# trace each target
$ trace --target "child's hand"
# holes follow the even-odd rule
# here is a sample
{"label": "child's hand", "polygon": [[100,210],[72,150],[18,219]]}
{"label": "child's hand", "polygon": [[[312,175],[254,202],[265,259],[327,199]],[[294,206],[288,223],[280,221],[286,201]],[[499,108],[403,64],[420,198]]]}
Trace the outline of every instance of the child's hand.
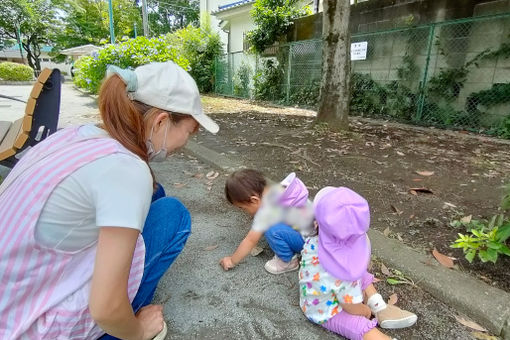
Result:
{"label": "child's hand", "polygon": [[225,257],[220,260],[220,264],[225,271],[227,271],[230,269],[235,267],[234,263],[232,261],[232,257],[226,256],[228,257]]}

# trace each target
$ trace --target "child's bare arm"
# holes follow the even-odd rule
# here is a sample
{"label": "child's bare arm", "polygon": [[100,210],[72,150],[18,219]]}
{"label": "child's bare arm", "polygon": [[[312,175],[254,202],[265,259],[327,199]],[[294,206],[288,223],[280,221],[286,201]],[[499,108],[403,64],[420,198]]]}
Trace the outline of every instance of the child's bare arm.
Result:
{"label": "child's bare arm", "polygon": [[228,270],[232,268],[236,265],[240,263],[251,251],[257,244],[261,238],[263,234],[262,232],[258,232],[256,231],[250,230],[246,237],[245,237],[236,250],[230,257],[224,257],[220,262],[224,270]]}
{"label": "child's bare arm", "polygon": [[367,318],[370,318],[372,313],[369,307],[363,303],[351,304],[340,303],[341,308],[346,312],[352,315],[358,315],[363,316]]}

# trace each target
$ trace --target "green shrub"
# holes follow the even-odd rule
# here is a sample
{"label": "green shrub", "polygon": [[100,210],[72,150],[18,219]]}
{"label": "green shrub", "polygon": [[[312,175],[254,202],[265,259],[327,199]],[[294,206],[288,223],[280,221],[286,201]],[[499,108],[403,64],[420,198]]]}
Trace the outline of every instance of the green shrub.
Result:
{"label": "green shrub", "polygon": [[207,21],[203,21],[201,27],[197,28],[190,25],[173,33],[167,35],[163,37],[168,43],[176,48],[182,56],[188,60],[189,64],[189,71],[191,75],[197,83],[198,87],[201,92],[209,92],[213,90],[214,84],[214,74],[215,60],[222,52],[222,44],[219,35],[211,30]]}
{"label": "green shrub", "polygon": [[251,68],[246,62],[242,62],[239,68],[236,72],[233,77],[233,87],[234,95],[245,98],[250,98],[250,83],[252,72]]}
{"label": "green shrub", "polygon": [[0,65],[0,78],[4,80],[13,81],[29,81],[33,79],[34,75],[33,69],[26,65],[17,63],[9,62],[2,62]]}
{"label": "green shrub", "polygon": [[101,82],[105,76],[107,65],[115,65],[124,68],[132,67],[132,68],[152,62],[159,62],[172,61],[187,70],[189,66],[189,61],[180,54],[177,48],[171,45],[168,45],[166,40],[160,37],[149,39],[142,36],[116,45],[109,45],[93,55],[80,58],[75,64],[76,71],[74,81],[77,86],[84,88],[94,93],[98,92]]}
{"label": "green shrub", "polygon": [[254,95],[255,99],[262,100],[270,100],[277,101],[282,99],[282,90],[281,85],[283,82],[284,72],[282,68],[272,59],[262,61],[262,69],[258,71],[253,77],[254,83]]}
{"label": "green shrub", "polygon": [[298,9],[299,0],[256,0],[250,13],[256,26],[254,30],[248,32],[247,38],[255,51],[262,53],[268,47],[278,40],[278,38],[285,34],[293,23],[293,20],[299,17],[311,14],[311,9],[307,6]]}
{"label": "green shrub", "polygon": [[167,35],[149,39],[142,36],[135,39],[130,39],[115,45],[109,45],[92,56],[81,57],[75,64],[75,74],[74,81],[76,85],[96,94],[104,76],[108,65],[114,65],[124,68],[132,68],[152,62],[172,61],[187,70],[196,81],[200,91],[205,92],[211,91],[213,87],[214,63],[215,57],[221,53],[221,43],[218,35],[205,28],[196,28],[191,25],[187,27]]}
{"label": "green shrub", "polygon": [[305,85],[297,85],[291,86],[290,94],[289,99],[290,103],[299,105],[301,106],[314,108],[318,105],[320,89],[320,81],[310,81]]}

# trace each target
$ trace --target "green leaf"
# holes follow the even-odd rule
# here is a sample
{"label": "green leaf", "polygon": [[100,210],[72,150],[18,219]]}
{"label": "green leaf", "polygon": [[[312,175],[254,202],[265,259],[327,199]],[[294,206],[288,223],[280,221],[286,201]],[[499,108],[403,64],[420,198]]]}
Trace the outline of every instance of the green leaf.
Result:
{"label": "green leaf", "polygon": [[497,263],[496,262],[498,258],[498,251],[494,249],[490,249],[490,247],[487,251],[487,259],[493,263]]}
{"label": "green leaf", "polygon": [[490,249],[497,250],[501,248],[502,244],[497,242],[491,241],[490,240],[487,244],[488,248]]}
{"label": "green leaf", "polygon": [[386,280],[388,284],[393,285],[401,284],[402,283],[406,283],[403,281],[392,278],[387,278]]}
{"label": "green leaf", "polygon": [[510,256],[510,248],[505,245],[502,245],[500,249],[499,248],[499,252],[507,256]]}
{"label": "green leaf", "polygon": [[480,250],[478,254],[479,257],[481,261],[485,263],[489,261],[489,258],[486,250]]}
{"label": "green leaf", "polygon": [[498,241],[502,243],[506,242],[506,241],[510,236],[510,221],[507,221],[507,224],[504,225],[498,229],[497,236],[496,236]]}
{"label": "green leaf", "polygon": [[465,256],[465,257],[469,263],[472,263],[476,255],[476,250],[473,249],[473,250],[468,251]]}

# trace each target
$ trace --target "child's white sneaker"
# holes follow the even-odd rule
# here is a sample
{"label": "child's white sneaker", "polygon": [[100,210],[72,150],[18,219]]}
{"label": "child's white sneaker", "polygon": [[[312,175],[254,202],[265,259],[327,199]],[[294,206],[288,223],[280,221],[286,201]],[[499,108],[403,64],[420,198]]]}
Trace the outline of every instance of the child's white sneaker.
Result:
{"label": "child's white sneaker", "polygon": [[292,271],[299,269],[299,262],[296,255],[293,257],[290,262],[285,262],[280,259],[276,254],[273,259],[266,262],[265,266],[264,266],[267,271],[272,274],[280,274]]}

